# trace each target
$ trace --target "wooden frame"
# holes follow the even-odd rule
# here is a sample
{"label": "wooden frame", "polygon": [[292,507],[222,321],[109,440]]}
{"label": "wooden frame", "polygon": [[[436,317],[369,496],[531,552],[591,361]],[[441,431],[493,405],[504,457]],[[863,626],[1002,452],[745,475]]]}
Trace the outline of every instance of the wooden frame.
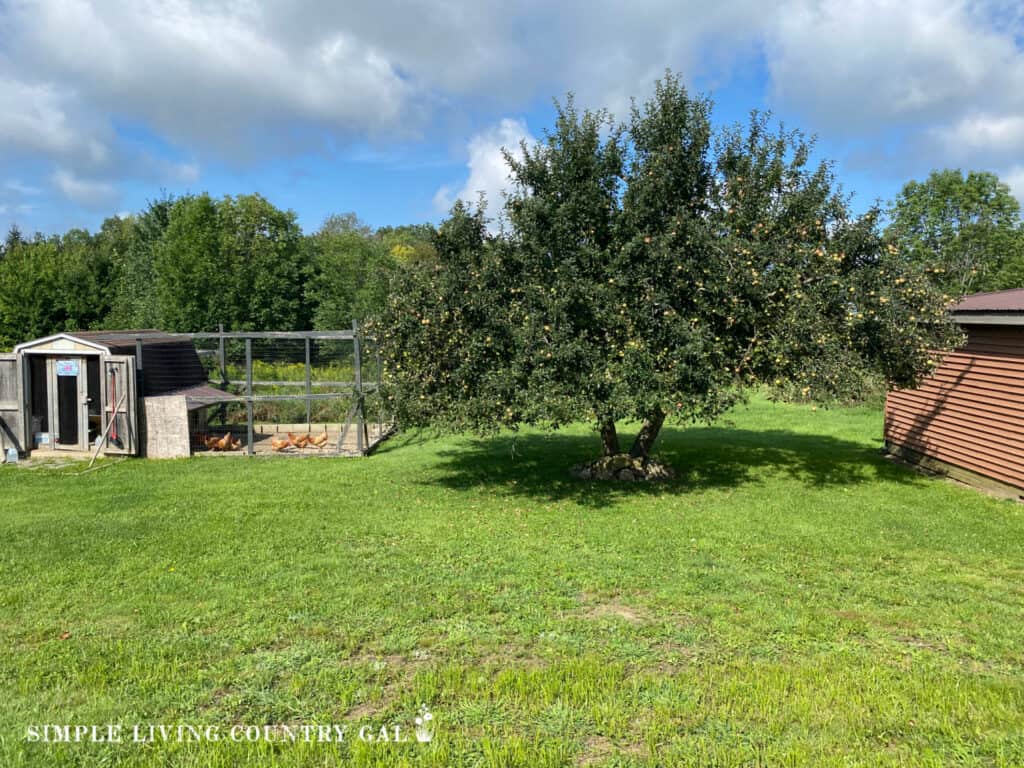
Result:
{"label": "wooden frame", "polygon": [[[382,372],[379,359],[375,357],[376,364],[372,381],[364,383],[362,359],[365,340],[356,321],[350,330],[327,331],[229,332],[224,331],[192,333],[167,334],[191,340],[217,340],[216,349],[204,353],[217,355],[216,381],[211,374],[209,383],[223,390],[228,386],[243,387],[243,394],[231,394],[230,401],[223,397],[209,400],[211,405],[220,405],[231,401],[245,403],[246,415],[247,454],[254,455],[254,404],[262,402],[305,402],[307,427],[312,421],[312,402],[345,398],[352,398],[353,403],[344,422],[338,442],[337,453],[342,454],[345,440],[352,427],[356,429],[356,449],[360,455],[369,455],[392,431],[384,431],[385,418],[382,404],[378,419],[377,438],[371,441],[365,395],[379,391]],[[302,341],[305,367],[303,381],[280,381],[256,380],[253,376],[253,340],[291,340]],[[354,373],[353,381],[313,381],[311,375],[311,342],[316,340],[333,341],[348,340],[353,342]],[[226,340],[245,342],[245,379],[229,379],[227,375]],[[302,393],[263,395],[256,394],[254,388],[260,385],[301,389]],[[340,391],[329,393],[313,393],[314,387],[336,387]],[[202,402],[202,397],[194,397],[192,402]]]}

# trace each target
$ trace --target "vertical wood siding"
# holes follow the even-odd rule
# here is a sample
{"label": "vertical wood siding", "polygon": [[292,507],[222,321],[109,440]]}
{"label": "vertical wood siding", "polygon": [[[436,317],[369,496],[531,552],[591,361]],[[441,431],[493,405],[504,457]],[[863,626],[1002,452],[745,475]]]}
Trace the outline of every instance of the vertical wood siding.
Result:
{"label": "vertical wood siding", "polygon": [[917,389],[892,391],[888,394],[885,412],[885,438],[887,442],[1024,489],[1024,327],[1002,326],[966,326],[968,340],[965,346],[947,355],[936,372]]}

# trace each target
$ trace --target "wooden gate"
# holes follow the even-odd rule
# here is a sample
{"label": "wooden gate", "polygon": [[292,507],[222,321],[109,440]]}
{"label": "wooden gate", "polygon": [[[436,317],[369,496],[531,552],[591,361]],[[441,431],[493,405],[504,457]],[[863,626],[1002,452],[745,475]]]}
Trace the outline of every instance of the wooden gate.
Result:
{"label": "wooden gate", "polygon": [[137,455],[139,451],[138,429],[136,416],[137,408],[135,368],[134,358],[130,356],[103,356],[101,360],[101,397],[103,418],[104,452],[112,454],[124,454]]}
{"label": "wooden gate", "polygon": [[18,362],[18,357],[13,354],[1,354],[0,359],[0,449],[15,448],[22,454],[27,452],[28,443],[25,426],[25,383]]}

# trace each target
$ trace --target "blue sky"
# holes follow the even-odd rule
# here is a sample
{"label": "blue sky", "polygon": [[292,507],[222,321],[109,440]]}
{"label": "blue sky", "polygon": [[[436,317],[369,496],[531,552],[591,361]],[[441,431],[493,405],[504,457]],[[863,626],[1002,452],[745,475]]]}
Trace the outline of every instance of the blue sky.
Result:
{"label": "blue sky", "polygon": [[505,182],[500,147],[536,137],[552,122],[551,99],[573,90],[581,104],[624,114],[630,96],[644,97],[666,67],[679,72],[692,90],[713,95],[718,122],[742,121],[751,108],[770,109],[780,120],[819,137],[819,156],[835,160],[839,177],[859,208],[891,199],[905,181],[941,167],[981,168],[998,173],[1018,195],[1024,195],[1024,21],[1019,3],[999,0],[965,2],[788,0],[771,4],[751,0],[614,2],[419,2],[415,0],[263,2],[37,0],[0,0],[0,224],[49,233],[79,225],[95,230],[107,215],[138,210],[163,192],[261,193],[280,207],[294,209],[304,229],[314,230],[329,213],[353,211],[373,226],[438,220],[452,200],[484,190],[495,200]]}

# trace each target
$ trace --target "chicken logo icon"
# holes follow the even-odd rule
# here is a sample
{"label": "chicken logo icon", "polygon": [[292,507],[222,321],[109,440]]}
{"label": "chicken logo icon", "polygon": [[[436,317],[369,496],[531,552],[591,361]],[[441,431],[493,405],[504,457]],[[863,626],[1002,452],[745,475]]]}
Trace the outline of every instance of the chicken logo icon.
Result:
{"label": "chicken logo icon", "polygon": [[419,712],[414,721],[415,725],[415,735],[418,742],[423,743],[430,743],[433,737],[433,715],[425,704],[420,705]]}

